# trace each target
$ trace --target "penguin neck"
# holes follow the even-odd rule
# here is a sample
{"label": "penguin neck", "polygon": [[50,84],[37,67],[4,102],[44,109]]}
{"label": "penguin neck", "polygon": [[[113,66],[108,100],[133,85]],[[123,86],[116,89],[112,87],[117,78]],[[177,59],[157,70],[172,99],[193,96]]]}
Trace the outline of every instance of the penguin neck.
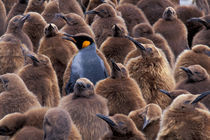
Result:
{"label": "penguin neck", "polygon": [[93,43],[87,47],[80,50],[81,51],[92,51],[96,53],[96,47],[95,43]]}

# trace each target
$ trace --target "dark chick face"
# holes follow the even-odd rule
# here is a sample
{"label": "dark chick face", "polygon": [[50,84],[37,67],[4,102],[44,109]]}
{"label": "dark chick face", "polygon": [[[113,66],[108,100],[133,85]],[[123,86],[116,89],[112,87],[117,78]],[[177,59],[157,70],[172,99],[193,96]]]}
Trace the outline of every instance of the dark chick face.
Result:
{"label": "dark chick face", "polygon": [[116,37],[124,37],[127,33],[124,28],[120,25],[115,25],[112,27],[112,31],[113,35],[111,36]]}
{"label": "dark chick face", "polygon": [[51,23],[52,24],[48,24],[45,28],[45,36],[48,37],[52,37],[56,35],[58,33],[58,29],[56,25]]}
{"label": "dark chick face", "polygon": [[92,82],[91,82],[86,78],[81,78],[77,80],[74,87],[74,96],[75,98],[82,97],[89,97],[94,94],[94,86]]}
{"label": "dark chick face", "polygon": [[166,8],[163,14],[163,19],[168,20],[172,20],[176,18],[177,17],[176,12],[172,7],[167,7],[169,8]]}
{"label": "dark chick face", "polygon": [[112,74],[111,78],[114,79],[118,79],[119,78],[120,79],[129,77],[128,76],[128,74],[126,69],[125,66],[124,66],[120,63],[115,63],[113,60],[112,62]]}

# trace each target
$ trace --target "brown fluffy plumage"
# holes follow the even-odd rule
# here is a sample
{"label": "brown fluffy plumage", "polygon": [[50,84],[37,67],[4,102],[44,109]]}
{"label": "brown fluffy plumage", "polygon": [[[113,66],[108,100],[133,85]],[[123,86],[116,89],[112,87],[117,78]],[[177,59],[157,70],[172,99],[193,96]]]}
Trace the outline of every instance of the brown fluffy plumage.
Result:
{"label": "brown fluffy plumage", "polygon": [[177,83],[182,80],[187,78],[187,76],[184,71],[179,68],[182,67],[187,67],[191,65],[196,65],[196,64],[200,65],[207,70],[207,71],[210,75],[210,48],[208,46],[202,45],[197,45],[193,47],[192,50],[186,50],[180,54],[180,55],[177,59],[174,72],[174,76]]}
{"label": "brown fluffy plumage", "polygon": [[141,0],[120,0],[119,3],[120,5],[126,3],[127,3],[135,5]]}
{"label": "brown fluffy plumage", "polygon": [[208,110],[200,109],[199,106],[203,106],[198,102],[197,103],[196,98],[199,99],[198,95],[185,94],[177,97],[168,108],[164,111],[161,123],[161,128],[158,135],[157,140],[180,139],[179,140],[183,139],[188,140],[196,139],[197,140],[208,140],[210,137],[210,130],[209,132],[210,126],[210,114]]}
{"label": "brown fluffy plumage", "polygon": [[170,64],[170,66],[173,68],[174,67],[175,59],[174,55],[169,45],[168,44],[167,40],[160,34],[154,32],[153,27],[148,24],[144,23],[136,25],[133,29],[132,34],[132,35],[137,38],[142,37],[144,37],[151,40],[155,45],[158,48],[162,49],[162,50],[165,54],[167,59]]}
{"label": "brown fluffy plumage", "polygon": [[155,138],[156,138],[160,128],[160,121],[162,113],[162,111],[160,107],[156,104],[148,104],[148,105],[141,109],[136,110],[129,113],[128,117],[132,119],[136,125],[140,132],[141,130],[145,135],[146,139],[151,140],[155,140]]}
{"label": "brown fluffy plumage", "polygon": [[18,0],[2,0],[2,2],[4,3],[6,10],[7,15],[8,14],[12,7]]}
{"label": "brown fluffy plumage", "polygon": [[33,63],[34,64],[29,64],[23,67],[18,73],[18,74],[22,79],[25,83],[29,90],[33,92],[37,97],[39,101],[42,106],[54,107],[58,105],[60,99],[60,95],[57,77],[50,60],[47,56],[40,54],[34,56],[31,54],[26,54],[32,59]]}
{"label": "brown fluffy plumage", "polygon": [[17,38],[24,44],[25,44],[28,49],[32,51],[33,51],[33,45],[28,35],[22,30],[24,23],[30,16],[30,14],[28,14],[24,16],[18,15],[12,18],[9,23],[6,31],[5,34],[11,34],[15,36]]}
{"label": "brown fluffy plumage", "polygon": [[112,37],[108,37],[102,44],[100,48],[101,52],[102,51],[106,58],[110,65],[111,63],[111,59],[118,63],[123,63],[125,58],[130,51],[135,49],[136,48],[134,44],[129,40],[124,36],[127,35],[127,32],[119,25],[114,25],[112,29]]}
{"label": "brown fluffy plumage", "polygon": [[63,84],[63,75],[69,61],[74,55],[78,50],[74,44],[72,42],[62,39],[63,34],[59,32],[55,24],[48,24],[45,28],[45,36],[41,39],[40,44],[38,51],[39,54],[43,54],[49,57],[56,72],[60,89],[60,91],[61,91]]}
{"label": "brown fluffy plumage", "polygon": [[123,19],[124,19],[127,26],[128,31],[130,35],[132,34],[132,30],[135,25],[142,23],[148,23],[149,25],[149,22],[141,9],[140,10],[137,6],[130,4],[121,4],[123,5],[119,5],[116,9],[116,10],[120,11],[121,14]]}
{"label": "brown fluffy plumage", "polygon": [[29,0],[28,3],[27,7],[25,11],[25,13],[32,12],[36,12],[40,14],[43,12],[47,3],[45,0]]}
{"label": "brown fluffy plumage", "polygon": [[30,18],[24,23],[23,30],[29,37],[31,39],[33,46],[33,51],[36,52],[37,52],[39,45],[40,40],[44,35],[44,29],[47,24],[43,17],[39,14],[35,12],[30,12],[27,14],[30,14]]}
{"label": "brown fluffy plumage", "polygon": [[138,57],[132,58],[130,59],[126,65],[127,70],[128,69],[130,76],[136,80],[143,94],[143,96],[148,105],[150,103],[155,103],[159,105],[162,109],[166,108],[169,104],[170,100],[167,96],[160,93],[159,89],[165,89],[170,91],[174,88],[175,84],[174,77],[173,79],[172,71],[162,51],[151,44],[147,44],[143,46],[141,45],[142,44],[138,45],[136,50],[130,52],[127,57],[130,55],[139,51],[140,55]]}
{"label": "brown fluffy plumage", "polygon": [[107,100],[99,95],[95,94],[94,86],[92,82],[85,78],[81,78],[79,79],[78,79],[74,87],[74,93],[64,97],[62,99],[60,102],[59,107],[60,107],[65,110],[68,111],[73,121],[78,128],[83,139],[90,140],[97,139],[101,138],[108,129],[108,126],[101,120],[95,115],[98,113],[108,115],[109,113],[107,105]]}
{"label": "brown fluffy plumage", "polygon": [[97,116],[106,122],[110,126],[110,130],[106,133],[104,135],[101,139],[104,140],[146,140],[143,134],[136,128],[135,124],[128,116],[121,114],[117,114],[111,117],[109,117],[99,114],[97,114]]}
{"label": "brown fluffy plumage", "polygon": [[[166,8],[163,14],[163,17],[156,22],[155,23],[153,26],[154,27],[154,31],[158,33],[162,34],[167,41],[173,52],[175,56],[176,59],[177,57],[184,49],[188,49],[189,48],[188,46],[187,33],[187,29],[183,22],[179,19],[177,18],[176,11],[171,7],[167,7],[169,8]],[[174,30],[175,29],[177,30]]]}
{"label": "brown fluffy plumage", "polygon": [[144,13],[152,26],[158,19],[162,17],[163,11],[164,13],[165,8],[170,7],[168,6],[174,7],[174,4],[168,0],[140,0],[137,5]]}
{"label": "brown fluffy plumage", "polygon": [[0,3],[0,37],[5,31],[5,27],[6,25],[5,26],[6,20],[6,10],[4,6],[4,4],[1,0]]}
{"label": "brown fluffy plumage", "polygon": [[91,25],[91,27],[95,35],[95,38],[97,46],[100,48],[100,45],[105,41],[107,37],[112,35],[112,30],[113,25],[117,24],[121,25],[124,29],[125,30],[127,30],[124,20],[121,17],[117,16],[117,14],[115,10],[111,5],[104,3],[95,8],[93,11],[96,11],[97,15],[97,17]]}
{"label": "brown fluffy plumage", "polygon": [[108,100],[108,106],[110,114],[111,115],[113,115],[119,113],[123,114],[128,115],[130,111],[134,110],[139,109],[145,106],[146,104],[142,96],[141,90],[139,89],[138,85],[135,81],[134,79],[130,78],[130,77],[125,67],[121,64],[120,63],[116,64],[116,63],[112,61],[112,72],[111,76],[103,80],[99,81],[96,85],[96,93],[104,97]]}
{"label": "brown fluffy plumage", "polygon": [[23,81],[18,75],[10,73],[6,73],[8,74],[1,75],[0,78],[3,83],[3,85],[5,89],[5,91],[1,92],[0,97],[0,118],[1,118],[10,113],[17,112],[22,112],[22,113],[34,107],[40,107],[40,105],[37,99],[34,94],[30,92],[26,86]]}
{"label": "brown fluffy plumage", "polygon": [[72,121],[70,116],[68,112],[60,108],[52,108],[47,111],[44,118],[43,127],[45,134],[45,140],[81,140],[81,136],[78,130]]}

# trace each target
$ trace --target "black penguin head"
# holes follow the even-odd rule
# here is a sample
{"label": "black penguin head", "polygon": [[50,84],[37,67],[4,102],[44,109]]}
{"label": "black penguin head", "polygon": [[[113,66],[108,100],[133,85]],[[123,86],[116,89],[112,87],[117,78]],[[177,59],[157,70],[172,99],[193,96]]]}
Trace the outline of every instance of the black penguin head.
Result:
{"label": "black penguin head", "polygon": [[52,37],[57,35],[58,31],[58,29],[56,25],[52,23],[51,23],[47,25],[46,24],[45,31],[45,36],[48,37]]}
{"label": "black penguin head", "polygon": [[113,25],[112,30],[112,34],[113,32],[112,36],[115,37],[124,37],[127,33],[127,31],[120,25],[115,25],[117,24]]}
{"label": "black penguin head", "polygon": [[93,39],[89,36],[85,34],[81,34],[75,35],[63,34],[66,36],[62,38],[70,41],[71,41],[76,44],[77,48],[80,50],[89,46],[93,45],[94,44],[95,46],[95,43]]}
{"label": "black penguin head", "polygon": [[162,18],[168,21],[172,20],[177,18],[177,15],[175,10],[171,7],[167,7],[164,12],[162,17],[164,17]]}
{"label": "black penguin head", "polygon": [[111,59],[112,65],[112,72],[111,77],[112,79],[116,79],[120,78],[118,79],[127,78],[128,76],[128,74],[126,69],[125,66],[121,65],[123,64],[117,63],[116,63],[112,60]]}
{"label": "black penguin head", "polygon": [[74,98],[78,98],[83,97],[87,98],[95,94],[94,90],[94,86],[92,82],[86,78],[81,78],[77,80],[74,86]]}
{"label": "black penguin head", "polygon": [[188,81],[191,82],[196,82],[203,81],[209,78],[209,75],[205,69],[199,65],[192,65],[188,67],[180,67],[185,73],[186,71],[186,73],[188,77]]}
{"label": "black penguin head", "polygon": [[210,21],[208,20],[203,19],[201,18],[196,17],[192,18],[186,21],[189,22],[199,23],[206,27],[206,29],[210,29]]}

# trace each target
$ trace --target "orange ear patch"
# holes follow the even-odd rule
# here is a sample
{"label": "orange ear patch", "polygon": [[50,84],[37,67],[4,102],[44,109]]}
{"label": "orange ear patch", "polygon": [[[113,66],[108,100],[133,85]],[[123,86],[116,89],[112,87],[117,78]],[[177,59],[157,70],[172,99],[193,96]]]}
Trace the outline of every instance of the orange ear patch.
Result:
{"label": "orange ear patch", "polygon": [[91,43],[90,41],[84,41],[82,45],[82,48],[88,47]]}

